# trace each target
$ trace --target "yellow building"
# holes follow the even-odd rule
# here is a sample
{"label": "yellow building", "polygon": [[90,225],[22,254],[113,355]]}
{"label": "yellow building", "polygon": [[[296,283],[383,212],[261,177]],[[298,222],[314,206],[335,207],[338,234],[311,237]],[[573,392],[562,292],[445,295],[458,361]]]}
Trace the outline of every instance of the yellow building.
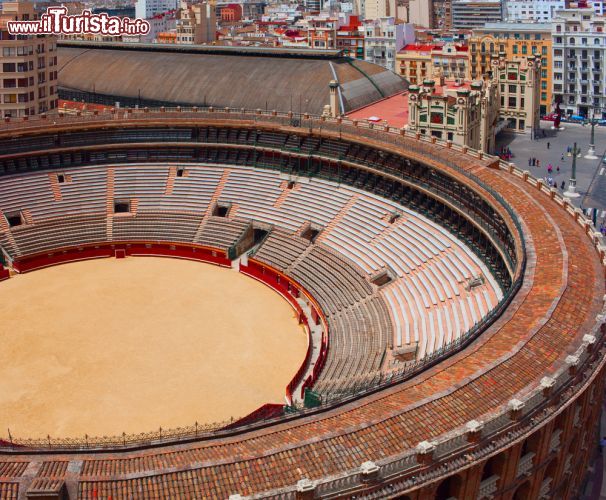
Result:
{"label": "yellow building", "polygon": [[552,93],[552,49],[551,28],[550,24],[540,23],[488,23],[482,28],[473,29],[473,36],[469,40],[469,60],[472,79],[477,79],[489,71],[491,58],[504,54],[507,61],[513,61],[523,57],[535,55],[541,57],[540,92],[540,115],[549,114],[553,110]]}
{"label": "yellow building", "polygon": [[468,80],[470,76],[470,69],[468,55],[468,47],[452,43],[440,43],[436,44],[407,44],[396,56],[396,72],[413,84],[419,84],[426,79],[435,79],[441,77],[454,80]]}

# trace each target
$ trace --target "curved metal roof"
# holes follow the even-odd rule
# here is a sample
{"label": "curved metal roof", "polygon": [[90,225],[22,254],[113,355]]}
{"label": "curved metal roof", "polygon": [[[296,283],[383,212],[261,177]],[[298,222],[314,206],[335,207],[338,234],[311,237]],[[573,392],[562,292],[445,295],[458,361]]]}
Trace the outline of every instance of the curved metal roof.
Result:
{"label": "curved metal roof", "polygon": [[218,52],[184,48],[125,44],[81,43],[77,44],[61,42],[58,53],[59,65],[59,88],[96,96],[111,97],[110,102],[136,100],[187,105],[210,105],[218,107],[252,108],[301,111],[320,114],[329,102],[329,82],[336,78],[341,85],[343,113],[407,89],[407,82],[394,73],[374,64],[342,57],[334,51],[319,56],[312,51],[303,57],[299,53],[243,51],[236,47]]}

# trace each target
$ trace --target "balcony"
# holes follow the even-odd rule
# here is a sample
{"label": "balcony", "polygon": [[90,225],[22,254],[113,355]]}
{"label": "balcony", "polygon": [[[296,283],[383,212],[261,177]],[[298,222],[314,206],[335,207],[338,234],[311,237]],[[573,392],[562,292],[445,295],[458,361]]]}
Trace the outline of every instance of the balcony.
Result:
{"label": "balcony", "polygon": [[549,494],[551,488],[552,478],[545,478],[541,484],[541,486],[539,492],[539,499],[542,500],[546,500],[552,497]]}
{"label": "balcony", "polygon": [[516,478],[521,476],[529,474],[533,466],[533,461],[535,454],[534,452],[530,452],[525,455],[521,457],[518,465]]}
{"label": "balcony", "polygon": [[488,499],[492,498],[497,489],[497,484],[500,477],[496,475],[494,475],[482,481],[480,484],[477,500]]}
{"label": "balcony", "polygon": [[556,429],[558,430],[554,431],[551,437],[549,447],[549,453],[552,453],[556,451],[560,448],[560,446],[562,431],[561,429]]}

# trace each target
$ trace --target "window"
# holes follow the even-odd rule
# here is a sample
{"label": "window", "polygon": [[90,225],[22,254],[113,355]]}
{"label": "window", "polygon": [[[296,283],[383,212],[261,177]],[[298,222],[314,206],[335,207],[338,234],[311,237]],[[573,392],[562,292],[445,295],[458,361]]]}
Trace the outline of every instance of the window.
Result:
{"label": "window", "polygon": [[519,121],[519,130],[524,130],[525,126],[525,120],[521,119]]}
{"label": "window", "polygon": [[24,223],[23,218],[21,212],[11,212],[9,213],[5,213],[4,215],[10,227],[14,227],[22,225]]}
{"label": "window", "polygon": [[14,79],[4,79],[3,82],[3,87],[6,88],[15,88],[16,86],[16,79],[12,78]]}
{"label": "window", "polygon": [[16,103],[17,101],[17,94],[5,94],[3,100],[4,103]]}
{"label": "window", "polygon": [[515,45],[513,47],[513,54],[518,54],[518,47],[519,46]]}
{"label": "window", "polygon": [[431,123],[436,124],[442,124],[443,122],[443,113],[439,112],[432,112],[431,115]]}
{"label": "window", "polygon": [[516,107],[517,105],[517,98],[514,96],[510,96],[508,99],[508,107]]}
{"label": "window", "polygon": [[522,47],[522,54],[527,54],[527,47],[528,46],[524,45]]}
{"label": "window", "polygon": [[129,213],[130,211],[130,201],[126,200],[127,201],[122,200],[124,201],[115,201],[114,204],[114,213]]}
{"label": "window", "polygon": [[569,39],[569,43],[572,45],[576,44],[575,43],[575,39],[576,38],[572,37]]}
{"label": "window", "polygon": [[15,72],[16,70],[16,64],[14,63],[3,63],[3,72],[6,73]]}
{"label": "window", "polygon": [[541,99],[542,101],[546,101],[547,99],[547,94],[543,92],[542,94],[541,92]]}
{"label": "window", "polygon": [[6,57],[10,57],[15,55],[15,48],[13,47],[4,47],[3,50],[3,56]]}
{"label": "window", "polygon": [[547,47],[545,46],[543,46],[541,50],[542,55],[547,55]]}
{"label": "window", "polygon": [[517,91],[517,85],[511,85],[511,83],[508,87],[509,92],[512,93],[516,93]]}

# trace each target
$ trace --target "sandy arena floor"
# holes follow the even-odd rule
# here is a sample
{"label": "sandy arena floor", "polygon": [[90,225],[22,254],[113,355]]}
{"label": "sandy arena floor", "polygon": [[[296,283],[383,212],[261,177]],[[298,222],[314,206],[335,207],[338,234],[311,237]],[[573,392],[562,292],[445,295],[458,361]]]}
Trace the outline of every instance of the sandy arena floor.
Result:
{"label": "sandy arena floor", "polygon": [[14,277],[0,284],[0,437],[6,437],[8,427],[16,437],[64,437],[113,435],[154,430],[221,420],[245,415],[267,402],[283,402],[285,388],[304,358],[307,344],[305,330],[297,324],[291,305],[264,285],[235,271],[197,262],[174,259],[140,257],[121,260],[101,259],[58,266]]}

